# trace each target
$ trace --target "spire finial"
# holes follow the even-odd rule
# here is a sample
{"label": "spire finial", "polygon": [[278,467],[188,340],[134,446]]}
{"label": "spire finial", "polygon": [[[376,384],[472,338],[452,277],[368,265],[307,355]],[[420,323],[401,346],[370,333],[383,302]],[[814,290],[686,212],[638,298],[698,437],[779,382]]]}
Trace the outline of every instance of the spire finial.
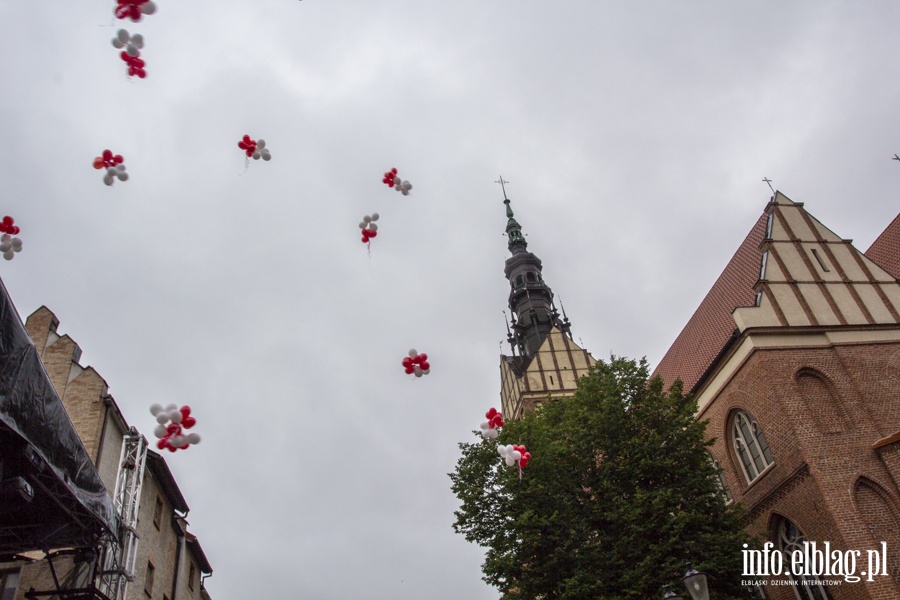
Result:
{"label": "spire finial", "polygon": [[762,180],[762,181],[767,183],[771,190],[774,195],[775,191],[772,185],[771,184],[771,180],[766,177],[765,176]]}
{"label": "spire finial", "polygon": [[505,184],[510,182],[503,179],[501,175],[499,180],[494,182],[501,185],[504,197],[504,203],[506,206],[506,213],[508,220],[506,230],[509,242],[507,243],[511,251],[515,246],[524,250],[527,244],[521,231],[521,227],[514,218],[514,214],[511,208],[510,201],[505,192]]}

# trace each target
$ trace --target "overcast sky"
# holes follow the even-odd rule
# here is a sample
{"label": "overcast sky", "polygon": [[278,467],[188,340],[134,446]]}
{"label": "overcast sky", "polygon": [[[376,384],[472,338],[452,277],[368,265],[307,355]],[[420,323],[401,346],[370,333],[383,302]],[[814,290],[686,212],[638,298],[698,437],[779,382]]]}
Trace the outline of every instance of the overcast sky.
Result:
{"label": "overcast sky", "polygon": [[[216,572],[206,585],[214,600],[256,598],[493,600],[498,594],[480,580],[483,552],[452,532],[454,499],[447,474],[488,408],[499,405],[499,358],[507,296],[501,174],[531,250],[543,260],[545,277],[573,322],[573,334],[597,359],[619,354],[658,363],[766,205],[771,192],[762,177],[863,251],[898,213],[900,130],[900,6],[895,2],[542,1],[158,0],[158,12],[136,24],[112,19],[113,0],[71,3],[0,0],[0,213],[14,216],[25,248],[0,273],[23,319],[45,304],[105,380],[128,421],[153,440],[152,402],[190,404],[204,442],[166,458],[191,508],[188,519]],[[145,35],[146,80],[131,79],[110,41],[119,27]],[[106,148],[124,156],[130,179],[107,188],[91,162]],[[429,354],[433,372],[420,380],[404,374],[401,361],[410,347]],[[273,159],[246,163],[237,142],[244,134],[267,140]],[[369,249],[360,241],[358,221],[377,210],[381,229]],[[414,186],[405,198],[380,182],[392,166]]]}

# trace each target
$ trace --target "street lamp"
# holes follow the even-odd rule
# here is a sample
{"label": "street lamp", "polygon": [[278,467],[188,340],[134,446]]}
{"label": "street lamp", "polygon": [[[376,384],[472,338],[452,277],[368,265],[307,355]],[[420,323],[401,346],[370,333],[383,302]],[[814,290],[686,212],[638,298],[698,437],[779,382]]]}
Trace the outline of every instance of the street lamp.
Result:
{"label": "street lamp", "polygon": [[687,572],[682,580],[684,584],[691,596],[692,600],[709,600],[709,594],[706,574],[698,571],[692,568],[689,561],[686,566]]}
{"label": "street lamp", "polygon": [[677,594],[674,590],[669,589],[663,597],[662,600],[685,600],[682,596]]}

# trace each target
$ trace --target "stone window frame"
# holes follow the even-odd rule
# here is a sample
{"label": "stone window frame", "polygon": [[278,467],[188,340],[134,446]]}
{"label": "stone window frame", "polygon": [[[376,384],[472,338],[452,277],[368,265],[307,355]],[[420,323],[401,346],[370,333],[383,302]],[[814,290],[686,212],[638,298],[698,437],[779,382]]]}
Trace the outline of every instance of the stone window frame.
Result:
{"label": "stone window frame", "polygon": [[[791,553],[795,550],[803,550],[802,543],[808,539],[801,529],[792,521],[782,515],[777,515],[778,519],[775,534],[775,547],[782,553],[784,564],[791,565]],[[794,590],[797,600],[833,600],[828,588],[816,582],[814,576],[795,575],[788,569],[791,578],[796,584],[789,586]]]}
{"label": "stone window frame", "polygon": [[730,419],[729,437],[742,471],[748,484],[752,484],[773,467],[775,463],[774,456],[758,421],[747,411],[739,409],[734,411]]}
{"label": "stone window frame", "polygon": [[709,454],[710,461],[716,472],[716,480],[725,500],[726,505],[733,503],[733,496],[727,484],[727,482],[724,476],[724,470],[717,459],[710,452]]}

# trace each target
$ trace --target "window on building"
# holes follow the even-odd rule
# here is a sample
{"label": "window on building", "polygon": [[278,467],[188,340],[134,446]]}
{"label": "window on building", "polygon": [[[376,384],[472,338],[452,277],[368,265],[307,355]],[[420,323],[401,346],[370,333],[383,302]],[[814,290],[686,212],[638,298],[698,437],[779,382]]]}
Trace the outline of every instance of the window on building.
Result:
{"label": "window on building", "polygon": [[766,270],[768,255],[768,250],[762,256],[760,269],[759,280],[766,280]]}
{"label": "window on building", "polygon": [[148,561],[147,566],[144,585],[144,590],[147,594],[152,596],[153,585],[155,572],[155,569],[152,562]]}
{"label": "window on building", "polygon": [[535,282],[536,280],[535,274],[532,272],[528,272],[526,275],[526,280],[529,282]]}
{"label": "window on building", "polygon": [[732,429],[732,440],[748,482],[754,482],[774,461],[771,451],[764,435],[757,421],[750,415],[743,411],[739,411],[734,414]]}
{"label": "window on building", "polygon": [[717,480],[719,486],[724,496],[727,503],[733,502],[733,498],[726,481],[724,477],[724,471],[721,467],[719,462],[710,454],[710,458],[716,472]]}
{"label": "window on building", "polygon": [[154,509],[153,520],[154,525],[159,531],[161,524],[161,520],[163,509],[163,502],[161,498],[157,495]]}
{"label": "window on building", "polygon": [[196,575],[196,569],[195,564],[191,561],[188,580],[188,586],[190,590],[194,590],[194,582]]}
{"label": "window on building", "polygon": [[[805,536],[795,524],[786,518],[782,518],[779,522],[777,536],[777,548],[782,552],[784,564],[791,564],[792,553],[797,550],[804,551]],[[817,576],[813,575],[806,576],[793,574],[794,569],[787,569],[794,582],[793,588],[797,598],[801,600],[832,600],[832,597],[825,586],[821,585]],[[796,569],[802,573],[803,569]]]}
{"label": "window on building", "polygon": [[14,600],[17,591],[19,580],[19,570],[14,571],[0,571],[0,600]]}
{"label": "window on building", "polygon": [[765,239],[771,239],[772,235],[773,224],[774,218],[774,210],[771,210],[768,215],[767,222],[766,226]]}

